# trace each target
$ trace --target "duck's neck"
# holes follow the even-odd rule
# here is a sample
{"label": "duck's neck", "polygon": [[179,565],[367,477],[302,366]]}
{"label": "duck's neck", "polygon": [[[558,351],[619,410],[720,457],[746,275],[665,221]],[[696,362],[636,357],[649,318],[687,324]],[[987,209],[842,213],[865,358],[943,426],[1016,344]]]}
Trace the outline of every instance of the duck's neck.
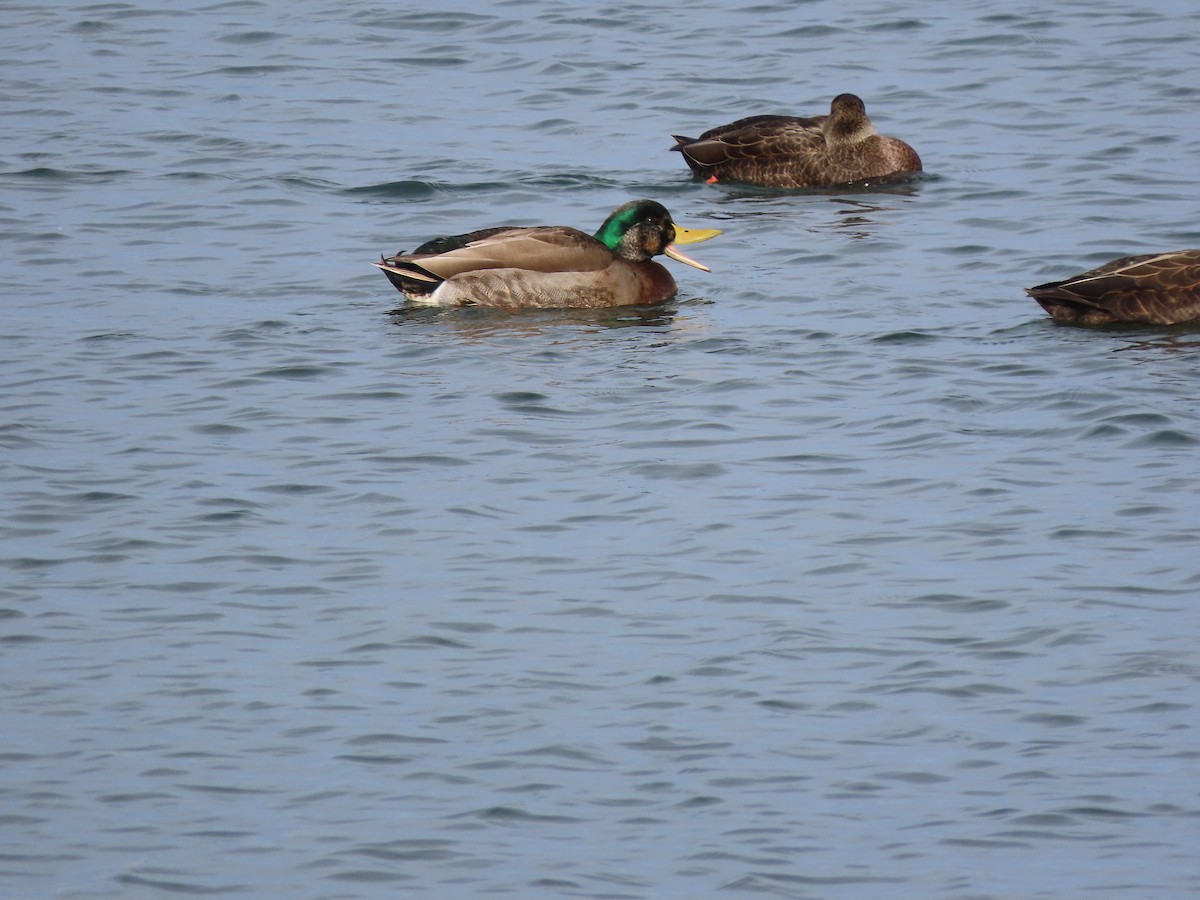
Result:
{"label": "duck's neck", "polygon": [[618,220],[616,216],[610,216],[593,236],[611,250],[616,252],[627,229],[625,223]]}
{"label": "duck's neck", "polygon": [[842,144],[857,144],[878,133],[870,120],[865,118],[845,119],[836,119],[832,117],[825,123],[824,132],[827,146]]}

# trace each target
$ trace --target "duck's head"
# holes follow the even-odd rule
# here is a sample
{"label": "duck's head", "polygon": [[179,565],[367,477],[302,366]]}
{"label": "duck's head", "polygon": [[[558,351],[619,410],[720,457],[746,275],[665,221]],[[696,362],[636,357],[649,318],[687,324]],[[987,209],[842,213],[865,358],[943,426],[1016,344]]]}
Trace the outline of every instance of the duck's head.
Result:
{"label": "duck's head", "polygon": [[835,97],[831,102],[830,113],[823,127],[827,144],[844,143],[857,143],[875,134],[876,130],[867,115],[863,101],[857,95],[844,93]]}
{"label": "duck's head", "polygon": [[718,229],[687,229],[675,224],[666,208],[656,201],[644,199],[629,202],[616,209],[605,221],[595,235],[596,239],[607,246],[618,257],[632,262],[644,261],[660,254],[709,272],[707,267],[679,252],[675,245],[700,242],[722,234]]}

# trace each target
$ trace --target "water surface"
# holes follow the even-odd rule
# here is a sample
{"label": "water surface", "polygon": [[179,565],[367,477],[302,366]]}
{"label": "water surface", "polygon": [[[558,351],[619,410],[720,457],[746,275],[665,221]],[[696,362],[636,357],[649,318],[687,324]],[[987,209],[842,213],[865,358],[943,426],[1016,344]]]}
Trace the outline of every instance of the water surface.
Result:
{"label": "water surface", "polygon": [[[956,5],[809,2],[727,6],[452,4],[434,10],[347,2],[9,5],[0,28],[0,231],[6,244],[0,414],[0,639],[2,895],[17,897],[434,897],[1177,898],[1200,890],[1196,739],[1200,349],[1195,328],[1077,330],[1052,324],[1020,289],[1130,253],[1197,246],[1196,14],[1165,4]],[[682,222],[727,232],[695,250],[712,275],[674,265],[680,296],[658,309],[587,313],[409,310],[369,261],[434,236],[509,222],[596,227],[614,206],[639,195],[662,200]],[[878,127],[920,150],[927,176],[904,190],[778,194],[692,184],[669,139],[756,112],[819,113],[842,90],[862,95]]]}

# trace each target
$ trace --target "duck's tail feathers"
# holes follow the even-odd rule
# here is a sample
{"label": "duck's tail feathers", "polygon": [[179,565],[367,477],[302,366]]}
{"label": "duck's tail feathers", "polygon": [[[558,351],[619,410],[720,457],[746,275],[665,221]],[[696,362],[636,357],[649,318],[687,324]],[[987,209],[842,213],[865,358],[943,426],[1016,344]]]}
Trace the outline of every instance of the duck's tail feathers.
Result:
{"label": "duck's tail feathers", "polygon": [[445,280],[413,262],[394,257],[384,258],[371,264],[381,269],[392,284],[399,290],[407,294],[423,295],[431,293]]}

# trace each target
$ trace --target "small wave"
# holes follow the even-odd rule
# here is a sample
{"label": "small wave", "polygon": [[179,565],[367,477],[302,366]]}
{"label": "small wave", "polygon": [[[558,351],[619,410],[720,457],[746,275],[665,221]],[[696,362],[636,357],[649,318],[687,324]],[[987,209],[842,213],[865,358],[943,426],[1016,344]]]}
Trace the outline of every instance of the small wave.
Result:
{"label": "small wave", "polygon": [[[535,189],[540,192],[545,189],[590,191],[620,187],[623,183],[607,177],[578,172],[553,172],[533,175],[511,173],[510,177],[486,181],[464,182],[456,183],[415,179],[408,179],[342,189],[342,193],[353,196],[366,196],[387,199],[427,199],[437,196],[470,196],[511,191],[515,188]],[[646,191],[661,193],[661,185],[646,186]]]}
{"label": "small wave", "polygon": [[226,75],[242,77],[247,76],[258,76],[279,74],[302,70],[302,66],[275,64],[265,65],[224,66],[199,72],[198,75]]}
{"label": "small wave", "polygon": [[445,187],[435,182],[408,179],[373,185],[369,185],[344,189],[343,193],[354,196],[367,196],[388,199],[427,199],[445,191]]}
{"label": "small wave", "polygon": [[135,174],[129,170],[118,169],[70,170],[44,166],[39,166],[29,169],[0,173],[5,177],[27,179],[32,181],[85,182],[99,183]]}

